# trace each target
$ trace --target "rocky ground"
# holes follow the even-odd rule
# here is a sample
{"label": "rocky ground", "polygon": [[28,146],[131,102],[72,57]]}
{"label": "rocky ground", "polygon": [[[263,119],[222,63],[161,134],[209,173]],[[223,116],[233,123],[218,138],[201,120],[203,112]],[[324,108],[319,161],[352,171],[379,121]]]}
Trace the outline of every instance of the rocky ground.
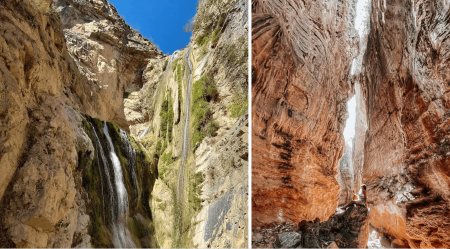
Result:
{"label": "rocky ground", "polygon": [[289,222],[284,223],[268,228],[262,229],[259,227],[252,229],[252,247],[255,248],[366,248],[367,242],[369,238],[369,224],[367,208],[355,205],[349,208],[345,211],[338,210],[330,219],[324,222],[320,222],[318,218],[313,222],[304,220],[297,224]]}

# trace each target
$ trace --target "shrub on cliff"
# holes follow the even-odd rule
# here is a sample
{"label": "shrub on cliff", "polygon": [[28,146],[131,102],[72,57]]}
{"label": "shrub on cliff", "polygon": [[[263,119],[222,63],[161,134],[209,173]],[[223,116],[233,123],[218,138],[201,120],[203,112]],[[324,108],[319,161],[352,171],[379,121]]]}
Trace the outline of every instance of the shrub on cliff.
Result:
{"label": "shrub on cliff", "polygon": [[194,148],[197,142],[201,142],[206,136],[214,136],[219,127],[214,121],[212,117],[213,114],[209,107],[209,102],[217,99],[218,95],[217,88],[211,76],[205,75],[193,84],[192,96],[193,100],[193,108],[194,130],[192,142]]}

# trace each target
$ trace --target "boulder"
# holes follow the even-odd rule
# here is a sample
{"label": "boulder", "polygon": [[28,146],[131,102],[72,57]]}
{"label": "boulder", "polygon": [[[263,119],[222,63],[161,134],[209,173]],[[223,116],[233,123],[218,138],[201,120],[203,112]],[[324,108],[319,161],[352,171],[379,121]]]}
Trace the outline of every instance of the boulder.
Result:
{"label": "boulder", "polygon": [[339,248],[335,242],[333,242],[329,244],[326,248],[332,249],[336,249]]}
{"label": "boulder", "polygon": [[369,234],[368,212],[366,207],[355,205],[357,206],[350,207],[344,212],[333,215],[329,220],[319,223],[317,219],[315,222],[301,222],[299,228],[302,232],[303,241],[302,248],[327,248],[334,245],[326,243],[326,241],[335,241],[337,247],[342,248],[365,248],[368,242]]}
{"label": "boulder", "polygon": [[285,232],[287,233],[283,233],[278,236],[279,240],[279,247],[282,248],[295,248],[297,247],[301,244],[302,240],[302,235],[296,232]]}

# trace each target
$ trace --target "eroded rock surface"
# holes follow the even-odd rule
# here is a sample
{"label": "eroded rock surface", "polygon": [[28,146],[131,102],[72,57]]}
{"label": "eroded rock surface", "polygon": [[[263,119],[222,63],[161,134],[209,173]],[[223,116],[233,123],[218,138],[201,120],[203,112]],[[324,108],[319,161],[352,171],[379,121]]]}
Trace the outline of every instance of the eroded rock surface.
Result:
{"label": "eroded rock surface", "polygon": [[334,211],[338,202],[339,186],[335,178],[338,164],[344,149],[343,131],[346,117],[346,101],[353,93],[353,84],[349,77],[351,61],[358,53],[359,38],[353,27],[355,1],[331,1],[325,2],[303,1],[296,3],[253,0],[252,5],[252,111],[252,227],[265,226],[291,221],[312,220],[318,217],[325,221]]}
{"label": "eroded rock surface", "polygon": [[[94,148],[91,141],[83,129],[81,112],[117,122],[123,100],[123,89],[126,84],[118,85],[108,94],[103,94],[88,73],[81,68],[94,69],[94,64],[100,68],[95,73],[103,76],[110,80],[107,75],[117,73],[108,66],[117,54],[111,53],[107,63],[97,58],[103,57],[102,51],[114,50],[103,45],[86,52],[87,40],[79,43],[70,43],[61,24],[63,9],[65,15],[79,13],[73,8],[60,8],[59,4],[67,3],[47,0],[37,1],[0,1],[0,27],[2,34],[0,41],[0,119],[1,126],[0,147],[0,168],[2,172],[0,179],[0,245],[8,247],[69,247],[74,246],[91,247],[89,232],[90,220],[88,212],[86,192],[82,186],[82,172],[85,161],[81,161],[80,152],[84,153],[89,152],[87,157],[92,161]],[[137,34],[129,29],[111,6],[104,1],[96,1],[90,12],[76,22],[80,24],[94,20],[104,23],[106,19],[113,17],[116,25],[109,23],[112,28],[123,27],[110,42],[130,42],[126,39],[135,39]],[[150,59],[161,54],[153,45],[148,42],[145,46],[132,48],[126,45],[120,46],[124,57],[141,62],[130,54],[140,50],[151,51],[146,54]],[[78,29],[75,35],[96,40],[83,29]],[[129,77],[139,71],[136,66],[130,66],[131,70],[125,72],[124,77]],[[80,63],[73,58],[84,58],[92,61]],[[76,45],[84,54],[73,54]],[[76,1],[78,7],[89,4],[84,1]]]}
{"label": "eroded rock surface", "polygon": [[380,3],[372,1],[371,26],[367,50],[363,62],[362,79],[364,96],[366,100],[368,124],[364,153],[364,166],[362,178],[368,186],[369,201],[374,205],[371,211],[371,223],[374,227],[403,241],[408,241],[410,247],[450,247],[449,219],[450,207],[450,102],[449,60],[450,52],[449,5],[442,1],[384,1]]}
{"label": "eroded rock surface", "polygon": [[131,28],[122,18],[111,3],[106,0],[85,1],[57,0],[54,7],[59,13],[61,22],[68,48],[68,52],[76,63],[80,72],[88,78],[88,82],[91,88],[89,100],[92,104],[92,108],[82,111],[103,120],[112,120],[128,131],[128,125],[144,122],[148,117],[148,112],[138,108],[138,114],[125,116],[123,98],[136,91],[141,89],[143,84],[142,79],[144,70],[149,62],[155,60],[160,60],[164,55],[156,46],[137,31]]}

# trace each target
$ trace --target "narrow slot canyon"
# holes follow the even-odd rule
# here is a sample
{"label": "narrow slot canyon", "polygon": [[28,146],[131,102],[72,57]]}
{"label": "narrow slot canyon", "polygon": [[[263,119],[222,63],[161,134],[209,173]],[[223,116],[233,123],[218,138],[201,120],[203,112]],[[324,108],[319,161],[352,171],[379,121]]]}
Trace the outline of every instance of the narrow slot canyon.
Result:
{"label": "narrow slot canyon", "polygon": [[[252,247],[360,247],[379,248],[384,247],[441,248],[450,246],[450,76],[450,10],[445,1],[335,0],[319,2],[305,0],[301,2],[252,0],[252,231]],[[367,207],[355,205],[344,211],[338,208],[348,203],[364,182],[367,189]]]}

